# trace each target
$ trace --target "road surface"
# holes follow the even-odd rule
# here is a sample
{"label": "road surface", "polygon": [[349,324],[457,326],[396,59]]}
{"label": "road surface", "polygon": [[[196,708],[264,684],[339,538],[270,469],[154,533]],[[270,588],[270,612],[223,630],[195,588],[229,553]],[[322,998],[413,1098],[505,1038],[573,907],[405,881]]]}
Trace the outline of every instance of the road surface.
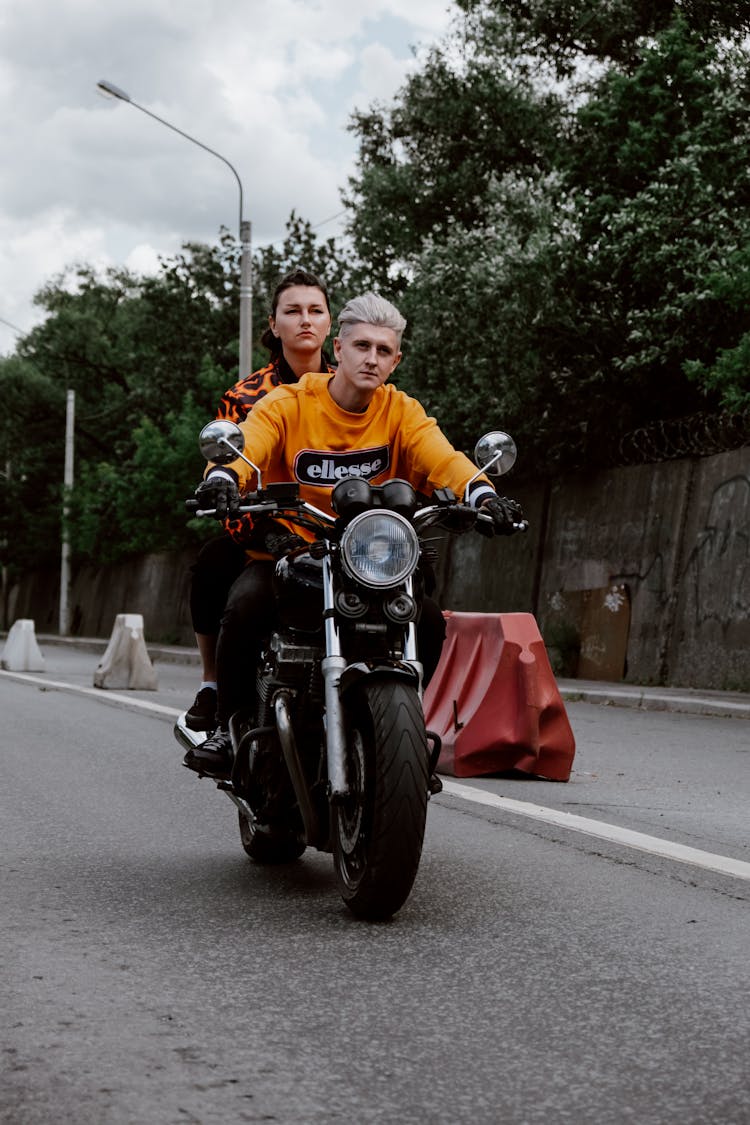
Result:
{"label": "road surface", "polygon": [[[97,693],[80,654],[35,677],[0,674],[3,780],[0,799],[3,864],[0,1120],[14,1125],[274,1122],[457,1122],[733,1125],[750,1121],[748,1066],[748,725],[743,720],[646,713],[574,703],[568,707],[578,746],[573,777],[567,785],[493,778],[467,783],[496,804],[464,798],[452,782],[430,806],[423,860],[412,897],[394,921],[376,926],[355,921],[338,899],[330,857],[311,853],[285,870],[257,868],[240,849],[234,806],[211,786],[182,768],[169,717],[191,697],[196,670],[161,667],[158,693]],[[531,814],[540,808],[633,832],[737,864],[736,871],[685,861]],[[529,806],[519,814],[503,799]],[[57,690],[57,681],[85,691]]]}

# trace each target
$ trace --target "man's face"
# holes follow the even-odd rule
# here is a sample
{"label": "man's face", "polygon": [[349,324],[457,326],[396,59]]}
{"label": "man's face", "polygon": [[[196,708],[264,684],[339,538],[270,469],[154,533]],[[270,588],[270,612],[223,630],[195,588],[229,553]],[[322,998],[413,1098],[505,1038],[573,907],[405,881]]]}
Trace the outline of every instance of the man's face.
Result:
{"label": "man's face", "polygon": [[337,388],[350,400],[361,406],[366,406],[379,386],[385,383],[401,359],[397,335],[392,329],[364,323],[347,326],[342,336],[334,339],[334,351],[338,364],[336,375]]}

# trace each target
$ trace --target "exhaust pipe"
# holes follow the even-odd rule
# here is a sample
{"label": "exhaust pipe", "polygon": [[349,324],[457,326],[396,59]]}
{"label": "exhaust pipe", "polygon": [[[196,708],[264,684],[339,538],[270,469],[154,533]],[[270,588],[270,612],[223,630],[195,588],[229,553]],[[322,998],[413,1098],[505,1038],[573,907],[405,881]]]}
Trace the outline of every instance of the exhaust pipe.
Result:
{"label": "exhaust pipe", "polygon": [[304,826],[307,845],[317,846],[320,831],[317,816],[309,796],[307,784],[298,754],[292,726],[288,703],[289,697],[287,692],[279,691],[275,696],[273,702],[277,729],[285,761],[298,803]]}

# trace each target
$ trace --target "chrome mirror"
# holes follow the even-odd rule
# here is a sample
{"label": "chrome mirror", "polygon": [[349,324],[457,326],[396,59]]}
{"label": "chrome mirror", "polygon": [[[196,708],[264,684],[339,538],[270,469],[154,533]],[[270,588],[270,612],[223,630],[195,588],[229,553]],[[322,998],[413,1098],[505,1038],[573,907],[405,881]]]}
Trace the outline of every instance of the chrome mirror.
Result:
{"label": "chrome mirror", "polygon": [[214,420],[202,429],[199,436],[199,444],[202,455],[208,461],[223,465],[227,464],[237,459],[241,455],[244,448],[244,436],[239,427],[234,422],[223,420]]}
{"label": "chrome mirror", "polygon": [[239,426],[231,421],[218,419],[206,425],[201,431],[199,437],[199,444],[201,452],[206,460],[219,465],[226,465],[239,458],[254,470],[257,475],[257,488],[262,490],[262,482],[261,471],[257,465],[244,455],[244,436]]}
{"label": "chrome mirror", "polygon": [[475,463],[488,475],[498,477],[508,472],[514,466],[517,456],[517,448],[515,442],[509,434],[501,431],[494,431],[486,434],[477,442],[474,452]]}

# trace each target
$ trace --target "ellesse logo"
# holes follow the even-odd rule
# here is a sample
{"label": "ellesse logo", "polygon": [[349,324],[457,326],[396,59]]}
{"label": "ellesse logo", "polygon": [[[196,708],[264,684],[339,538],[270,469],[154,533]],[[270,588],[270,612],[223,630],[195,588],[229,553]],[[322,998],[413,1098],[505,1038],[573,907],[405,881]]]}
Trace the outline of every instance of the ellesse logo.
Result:
{"label": "ellesse logo", "polygon": [[332,487],[340,481],[356,477],[370,480],[387,470],[390,464],[390,454],[388,445],[376,448],[351,452],[303,451],[296,456],[294,464],[295,477],[298,483],[323,487]]}

